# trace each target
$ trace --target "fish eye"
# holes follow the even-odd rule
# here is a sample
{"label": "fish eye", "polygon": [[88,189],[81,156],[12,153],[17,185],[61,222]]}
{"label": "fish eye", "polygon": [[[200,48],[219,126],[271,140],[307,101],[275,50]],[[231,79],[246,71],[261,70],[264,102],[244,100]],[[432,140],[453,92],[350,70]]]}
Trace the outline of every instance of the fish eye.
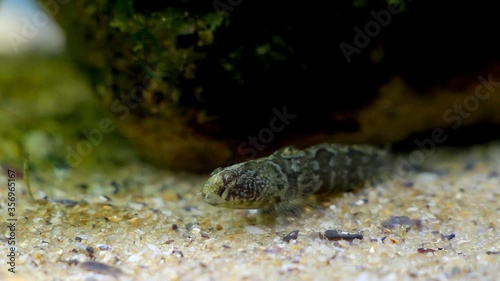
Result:
{"label": "fish eye", "polygon": [[236,179],[236,175],[232,172],[225,172],[221,175],[222,177],[222,178],[224,185],[227,185],[231,183]]}

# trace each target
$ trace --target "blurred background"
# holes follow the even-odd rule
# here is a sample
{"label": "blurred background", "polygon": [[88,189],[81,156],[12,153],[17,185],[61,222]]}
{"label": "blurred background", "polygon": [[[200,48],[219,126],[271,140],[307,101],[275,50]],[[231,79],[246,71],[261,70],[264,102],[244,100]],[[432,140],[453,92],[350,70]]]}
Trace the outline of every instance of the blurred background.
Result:
{"label": "blurred background", "polygon": [[64,51],[65,45],[65,37],[63,32],[56,24],[51,17],[47,16],[34,1],[28,0],[2,0],[0,3],[0,52],[4,55],[14,55],[29,52],[39,52],[49,54],[60,54]]}
{"label": "blurred background", "polygon": [[[432,138],[433,130],[441,128],[448,137],[445,145],[467,145],[494,140],[500,136],[499,98],[492,83],[485,85],[485,81],[500,81],[499,46],[492,37],[496,30],[494,9],[487,5],[454,4],[428,1],[341,1],[331,10],[278,1],[272,4],[262,1],[231,2],[233,6],[222,5],[218,2],[199,4],[189,1],[40,1],[41,6],[30,0],[2,0],[0,6],[0,164],[22,166],[22,156],[29,152],[32,162],[39,168],[69,169],[96,163],[125,163],[140,157],[163,168],[206,172],[218,166],[269,154],[279,147],[292,144],[302,147],[321,142],[391,144],[402,152],[417,149],[424,139]],[[285,109],[296,117],[283,131],[268,133],[270,122]],[[475,91],[480,84],[492,91],[487,100],[478,100]],[[388,12],[391,5],[398,5],[398,12]],[[261,143],[251,144],[252,137]],[[352,51],[347,59],[346,50]]]}
{"label": "blurred background", "polygon": [[[32,0],[1,0],[0,6],[0,165],[7,167],[22,168],[24,160],[23,156],[29,154],[33,166],[43,170],[64,170],[69,168],[68,162],[65,158],[72,147],[76,147],[83,137],[82,132],[84,128],[95,128],[100,120],[109,115],[98,100],[88,82],[65,53],[66,39],[63,31],[54,20]],[[109,147],[114,146],[122,147],[126,141],[122,139],[115,139],[119,134],[109,133],[101,145],[91,147],[92,151],[82,159],[82,164],[86,161],[94,163],[103,157],[108,161]],[[125,156],[129,149],[124,149]]]}

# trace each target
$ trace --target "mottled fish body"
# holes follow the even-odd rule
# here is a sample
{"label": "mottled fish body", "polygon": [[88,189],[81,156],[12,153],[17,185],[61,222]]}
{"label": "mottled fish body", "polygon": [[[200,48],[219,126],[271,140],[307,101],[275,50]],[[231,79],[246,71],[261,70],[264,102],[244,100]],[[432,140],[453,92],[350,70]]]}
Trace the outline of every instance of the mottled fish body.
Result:
{"label": "mottled fish body", "polygon": [[309,147],[303,150],[292,147],[286,147],[277,151],[270,156],[257,159],[214,170],[204,187],[202,191],[203,197],[207,203],[217,206],[242,209],[254,209],[277,210],[292,209],[299,206],[311,195],[321,193],[332,193],[350,191],[368,182],[372,182],[386,175],[391,166],[391,157],[389,151],[366,145],[349,145],[329,144],[325,143]]}

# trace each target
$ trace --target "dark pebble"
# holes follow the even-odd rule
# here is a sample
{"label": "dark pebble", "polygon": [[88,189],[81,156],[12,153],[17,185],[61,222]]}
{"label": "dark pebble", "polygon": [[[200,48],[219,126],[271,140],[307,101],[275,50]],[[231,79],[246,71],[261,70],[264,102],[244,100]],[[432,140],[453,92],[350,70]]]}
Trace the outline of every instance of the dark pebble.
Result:
{"label": "dark pebble", "polygon": [[79,203],[77,202],[72,200],[66,199],[62,199],[60,200],[54,200],[55,203],[61,204],[72,207],[73,206],[75,206]]}
{"label": "dark pebble", "polygon": [[405,216],[393,216],[388,220],[384,221],[382,224],[383,227],[391,229],[395,228],[397,225],[406,226],[406,231],[408,231],[414,224],[414,223],[409,217]]}
{"label": "dark pebble", "polygon": [[113,189],[112,193],[115,194],[117,194],[119,192],[120,188],[120,184],[119,184],[115,181],[113,181],[110,183],[113,188]]}
{"label": "dark pebble", "polygon": [[499,173],[496,171],[491,171],[488,175],[488,177],[493,178],[494,177],[498,177]]}
{"label": "dark pebble", "polygon": [[442,237],[448,240],[449,240],[453,239],[456,235],[453,233],[452,233],[448,235],[443,235]]}
{"label": "dark pebble", "polygon": [[384,242],[386,240],[387,236],[382,236],[384,237],[378,238],[374,238],[370,239],[370,242],[378,242],[380,238],[380,240],[382,242]]}
{"label": "dark pebble", "polygon": [[100,262],[92,261],[86,261],[81,264],[81,267],[86,270],[94,272],[101,274],[115,276],[113,277],[117,277],[122,274],[122,272],[119,268],[105,264]]}
{"label": "dark pebble", "polygon": [[416,219],[412,221],[414,222],[414,224],[419,231],[421,231],[423,228],[423,224],[421,220],[420,219]]}
{"label": "dark pebble", "polygon": [[77,242],[81,242],[83,239],[82,238],[77,236],[76,238],[75,236],[75,241]]}
{"label": "dark pebble", "polygon": [[329,240],[346,240],[363,239],[363,235],[362,234],[358,234],[346,233],[340,232],[336,230],[326,230],[324,236]]}
{"label": "dark pebble", "polygon": [[94,248],[90,246],[87,246],[86,249],[86,251],[92,254],[94,253]]}
{"label": "dark pebble", "polygon": [[428,248],[419,248],[418,247],[417,252],[423,254],[430,253],[434,253],[435,251],[435,250]]}
{"label": "dark pebble", "polygon": [[81,189],[86,190],[89,188],[88,184],[84,183],[80,183],[82,184],[77,184],[77,187]]}
{"label": "dark pebble", "polygon": [[181,251],[175,250],[171,253],[177,255],[179,257],[183,258],[184,256],[183,252]]}
{"label": "dark pebble", "polygon": [[299,231],[298,230],[294,230],[283,237],[283,241],[287,242],[288,244],[290,241],[291,240],[297,240]]}
{"label": "dark pebble", "polygon": [[176,231],[178,228],[179,227],[175,224],[172,224],[172,230]]}
{"label": "dark pebble", "polygon": [[104,251],[110,251],[111,249],[112,248],[108,245],[104,244],[101,244],[97,246],[99,250]]}
{"label": "dark pebble", "polygon": [[414,182],[410,181],[407,181],[403,183],[403,186],[408,187],[413,187],[414,186]]}
{"label": "dark pebble", "polygon": [[491,255],[500,255],[500,251],[486,251],[486,254]]}

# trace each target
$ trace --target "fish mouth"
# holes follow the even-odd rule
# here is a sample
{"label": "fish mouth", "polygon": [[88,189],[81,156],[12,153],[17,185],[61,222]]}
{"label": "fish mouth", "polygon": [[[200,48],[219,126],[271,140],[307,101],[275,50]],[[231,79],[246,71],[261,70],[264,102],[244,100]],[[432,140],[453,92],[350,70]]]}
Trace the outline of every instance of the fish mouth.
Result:
{"label": "fish mouth", "polygon": [[212,194],[202,193],[203,199],[206,203],[216,206],[218,206],[222,204],[224,200],[219,196],[218,195]]}

